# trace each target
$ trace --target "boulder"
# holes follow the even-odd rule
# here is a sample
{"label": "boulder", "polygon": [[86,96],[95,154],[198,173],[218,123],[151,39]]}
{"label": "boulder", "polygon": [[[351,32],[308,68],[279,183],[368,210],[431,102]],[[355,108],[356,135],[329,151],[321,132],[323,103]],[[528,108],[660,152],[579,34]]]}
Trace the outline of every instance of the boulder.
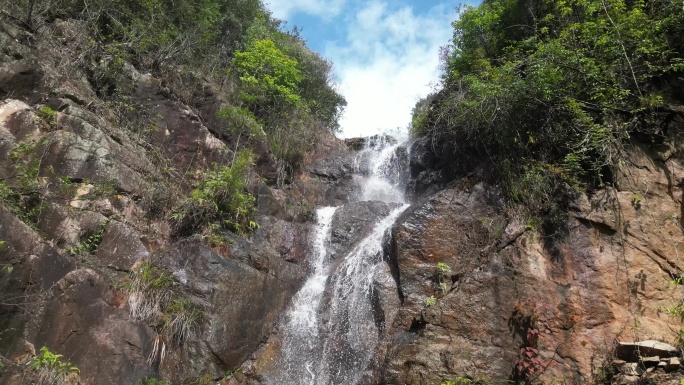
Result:
{"label": "boulder", "polygon": [[621,373],[627,376],[639,376],[643,374],[644,373],[644,369],[637,363],[628,362],[617,366],[617,368],[620,372]]}
{"label": "boulder", "polygon": [[638,361],[642,357],[658,356],[661,357],[672,357],[678,355],[679,351],[676,347],[660,341],[652,340],[645,340],[647,341],[631,342],[620,342],[616,348],[616,357],[628,361]]}
{"label": "boulder", "polygon": [[78,269],[69,273],[55,285],[53,295],[44,306],[44,311],[41,317],[32,319],[29,325],[33,343],[37,347],[47,346],[50,350],[66,357],[80,370],[81,383],[110,385],[119,384],[133,384],[145,377],[154,375],[154,371],[146,362],[151,353],[155,334],[150,327],[139,322],[129,319],[125,298],[115,292],[98,273],[90,269]]}
{"label": "boulder", "polygon": [[100,243],[97,248],[96,257],[102,265],[114,268],[118,270],[127,271],[138,260],[147,258],[151,255],[141,240],[141,235],[123,223],[116,221],[110,221],[106,226]]}
{"label": "boulder", "polygon": [[670,372],[675,371],[680,369],[681,363],[680,359],[677,357],[671,357],[667,362],[665,369],[666,372]]}
{"label": "boulder", "polygon": [[[298,288],[305,275],[301,267],[284,261],[273,252],[262,256],[260,270],[238,260],[240,252],[245,261],[250,259],[249,253],[257,251],[246,246],[233,258],[226,258],[196,244],[188,243],[162,256],[159,260],[193,296],[202,309],[201,333],[187,343],[183,349],[172,352],[173,356],[162,365],[161,372],[185,382],[204,372],[220,373],[229,368],[240,367],[266,338]],[[261,249],[257,253],[267,251]]]}

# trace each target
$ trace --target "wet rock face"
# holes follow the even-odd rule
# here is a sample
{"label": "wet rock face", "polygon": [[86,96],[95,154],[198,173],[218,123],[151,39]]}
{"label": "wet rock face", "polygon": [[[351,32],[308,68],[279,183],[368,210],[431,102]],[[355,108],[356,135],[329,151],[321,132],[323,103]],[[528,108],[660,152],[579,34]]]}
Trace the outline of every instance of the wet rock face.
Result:
{"label": "wet rock face", "polygon": [[319,181],[326,186],[326,190],[322,204],[330,206],[336,206],[351,201],[357,193],[359,185],[359,181],[358,176],[354,175],[354,159],[356,155],[348,151],[328,155],[314,160],[308,171],[312,178]]}
{"label": "wet rock face", "polygon": [[[386,346],[384,368],[373,383],[433,384],[449,378],[450,373],[465,373],[474,377],[483,376],[492,379],[506,379],[512,371],[516,361],[521,338],[509,325],[508,318],[520,292],[512,289],[516,284],[509,262],[497,248],[496,242],[505,224],[503,217],[497,213],[495,195],[491,195],[492,187],[477,184],[471,191],[445,190],[411,207],[397,222],[394,228],[391,261],[397,271],[398,289],[403,303],[392,323],[388,324],[390,339]],[[438,263],[445,263],[450,269],[439,269]]]}
{"label": "wet rock face", "polygon": [[331,227],[331,243],[328,247],[328,257],[333,260],[343,257],[359,242],[368,236],[380,219],[387,216],[392,209],[396,208],[399,204],[392,204],[376,201],[366,201],[364,202],[357,202],[348,204],[336,211]]}
{"label": "wet rock face", "polygon": [[[234,258],[226,258],[195,244],[188,244],[175,251],[177,258],[165,258],[161,261],[190,292],[197,303],[203,308],[202,326],[184,348],[174,351],[175,357],[168,360],[161,370],[174,374],[174,378],[192,379],[192,374],[197,375],[212,368],[237,367],[249,357],[270,332],[279,316],[298,288],[305,275],[304,269],[297,265],[285,262],[276,254],[267,250],[241,249],[244,245],[234,247]],[[255,267],[240,261],[251,257],[242,253],[261,254],[262,264]]]}
{"label": "wet rock face", "polygon": [[457,177],[465,174],[467,171],[454,162],[453,149],[448,148],[445,142],[429,137],[422,137],[414,140],[407,152],[410,154],[408,167],[409,171],[409,176],[406,188],[407,197],[414,198],[430,195],[435,193]]}

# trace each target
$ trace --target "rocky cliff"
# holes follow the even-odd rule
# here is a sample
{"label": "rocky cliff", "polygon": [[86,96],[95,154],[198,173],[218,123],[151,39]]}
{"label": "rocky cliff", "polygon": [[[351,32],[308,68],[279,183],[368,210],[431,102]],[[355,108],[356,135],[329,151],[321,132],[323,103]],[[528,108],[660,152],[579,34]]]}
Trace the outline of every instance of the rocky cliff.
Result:
{"label": "rocky cliff", "polygon": [[[187,71],[163,78],[125,63],[116,84],[127,91],[124,99],[112,100],[98,86],[100,63],[86,55],[91,44],[78,21],[51,20],[49,40],[27,33],[14,23],[0,22],[0,331],[0,384],[26,384],[41,381],[36,358],[50,359],[43,347],[79,371],[57,365],[68,382],[86,384],[132,384],[159,377],[174,384],[265,384],[281,342],[282,326],[279,321],[307,276],[315,209],[319,206],[339,206],[359,199],[361,179],[369,172],[359,152],[369,140],[340,141],[329,134],[320,140],[288,183],[277,184],[277,165],[265,139],[250,138],[257,157],[247,188],[256,200],[255,222],[260,226],[244,236],[225,230],[226,242],[217,243],[198,234],[179,234],[170,209],[179,197],[190,194],[192,182],[215,163],[228,164],[235,157],[235,136],[226,135],[216,114],[225,101],[222,85]],[[628,143],[629,161],[617,168],[612,185],[572,196],[559,234],[550,234],[507,208],[499,189],[477,171],[466,173],[454,166],[453,153],[425,137],[396,152],[409,159],[399,165],[396,183],[406,187],[412,203],[394,223],[384,245],[383,264],[372,286],[377,343],[370,364],[358,377],[366,384],[504,383],[508,381],[573,384],[623,382],[679,383],[677,349],[641,347],[635,357],[627,342],[658,340],[681,348],[683,234],[681,112],[677,107],[658,120],[669,126],[669,135],[659,146],[633,139]],[[368,201],[350,203],[332,219],[330,257],[336,262],[373,230],[373,223],[397,205]]]}
{"label": "rocky cliff", "polygon": [[[395,330],[394,340],[388,341],[386,355],[379,372],[384,383],[429,384],[460,376],[476,379],[504,380],[527,374],[530,381],[546,383],[597,383],[611,380],[616,343],[644,340],[661,340],[680,347],[681,317],[677,309],[682,299],[680,280],[682,269],[682,168],[679,138],[672,138],[666,147],[673,151],[658,153],[642,143],[633,142],[630,149],[631,161],[620,169],[616,185],[574,197],[567,217],[568,231],[560,240],[545,239],[532,225],[503,214],[497,188],[477,181],[477,176],[461,179],[437,192],[420,197],[394,228],[391,260],[398,270],[397,286],[403,303],[391,327]],[[411,152],[419,162],[414,162],[413,177],[420,180],[425,174],[439,172],[437,159],[428,163],[419,160],[435,155],[428,143],[417,141]],[[426,299],[430,295],[437,299],[428,306]],[[449,269],[439,267],[440,262],[448,265]],[[667,383],[656,378],[655,383]]]}
{"label": "rocky cliff", "polygon": [[[378,277],[373,287],[381,301],[375,302],[375,313],[382,316],[382,326],[378,326],[380,341],[363,383],[379,384],[506,383],[510,381],[550,384],[652,383],[678,384],[682,323],[679,309],[682,299],[681,278],[682,213],[680,138],[673,137],[657,151],[648,145],[634,141],[630,147],[631,161],[619,169],[615,186],[573,196],[567,216],[567,232],[557,237],[546,237],[531,223],[525,223],[505,208],[498,187],[486,184],[478,174],[460,178],[443,176],[454,171],[445,168],[444,154],[438,154],[430,140],[416,140],[411,144],[409,192],[413,192],[413,203],[395,223],[385,248],[389,280]],[[347,204],[333,222],[331,252],[338,253],[370,232],[363,221],[372,220],[375,210],[364,206],[365,215]],[[271,371],[279,342],[278,330],[268,344],[228,383],[269,384],[261,374]],[[629,344],[636,341],[664,341],[663,349],[650,349],[648,343],[639,348]]]}
{"label": "rocky cliff", "polygon": [[[163,78],[140,72],[127,61],[114,81],[119,99],[96,87],[104,64],[87,55],[95,48],[80,20],[53,20],[41,34],[27,32],[24,27],[5,18],[0,24],[0,326],[0,384],[42,383],[43,367],[67,375],[67,380],[84,384],[134,384],[146,378],[163,378],[176,384],[219,379],[240,366],[264,340],[306,275],[307,240],[316,206],[346,201],[353,181],[347,178],[352,165],[332,161],[335,156],[349,153],[345,145],[330,134],[322,136],[294,180],[281,187],[277,186],[275,160],[264,138],[250,141],[257,157],[247,188],[256,199],[254,219],[259,227],[244,237],[225,231],[226,241],[215,244],[197,234],[179,234],[171,212],[206,170],[234,159],[235,137],[225,134],[225,125],[216,118],[219,107],[228,103],[221,85],[182,69]],[[61,354],[60,365],[45,364],[53,354]],[[67,369],[66,361],[79,371]]]}

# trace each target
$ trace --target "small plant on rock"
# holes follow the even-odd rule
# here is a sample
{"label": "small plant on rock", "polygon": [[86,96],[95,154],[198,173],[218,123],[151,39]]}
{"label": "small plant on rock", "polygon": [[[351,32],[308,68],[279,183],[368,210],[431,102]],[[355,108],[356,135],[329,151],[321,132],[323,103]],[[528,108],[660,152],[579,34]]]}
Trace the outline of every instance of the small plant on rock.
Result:
{"label": "small plant on rock", "polygon": [[40,353],[33,357],[29,362],[31,369],[36,373],[37,379],[36,383],[40,385],[60,385],[65,384],[67,376],[73,373],[79,374],[79,369],[67,361],[62,361],[62,355],[51,352],[48,348],[44,346],[40,349]]}
{"label": "small plant on rock", "polygon": [[38,116],[43,119],[51,125],[55,124],[56,122],[56,112],[51,108],[47,106],[43,106],[45,107],[41,107],[38,111]]}
{"label": "small plant on rock", "polygon": [[173,345],[180,346],[189,338],[193,331],[199,324],[202,318],[202,310],[188,298],[179,292],[171,275],[166,272],[161,268],[153,265],[148,261],[143,261],[133,268],[130,275],[131,281],[127,288],[129,295],[130,316],[149,323],[158,333],[155,339],[153,349],[148,359],[149,363],[158,357],[162,362],[166,353],[167,345]]}
{"label": "small plant on rock", "polygon": [[516,304],[509,324],[516,329],[519,333],[523,333],[523,345],[520,350],[520,357],[515,365],[516,373],[515,379],[528,383],[550,364],[539,357],[538,343],[539,339],[539,329],[538,324],[540,320],[542,306],[529,299]]}
{"label": "small plant on rock", "polygon": [[148,261],[144,261],[131,271],[131,282],[128,289],[130,295],[129,300],[130,312],[133,317],[145,321],[149,321],[158,314],[161,313],[162,308],[169,302],[173,296],[173,292],[171,288],[173,283],[172,277],[156,266],[154,266]]}
{"label": "small plant on rock", "polygon": [[438,262],[436,267],[435,278],[434,277],[437,288],[437,291],[442,294],[446,294],[448,287],[447,280],[451,271],[451,267],[445,263],[441,262]]}
{"label": "small plant on rock", "polygon": [[97,250],[103,238],[106,226],[109,221],[107,220],[100,224],[99,228],[95,231],[86,237],[86,239],[82,242],[73,247],[66,250],[67,253],[73,256],[85,256],[94,254]]}
{"label": "small plant on rock", "polygon": [[430,307],[436,304],[436,300],[437,300],[435,296],[434,295],[425,299],[424,303],[425,307]]}
{"label": "small plant on rock", "polygon": [[179,344],[188,339],[194,327],[196,327],[202,316],[200,309],[192,303],[191,299],[185,298],[172,300],[170,304],[165,307],[162,319],[163,328],[162,332],[172,337],[175,343]]}
{"label": "small plant on rock", "polygon": [[243,151],[237,154],[231,166],[223,166],[206,173],[188,198],[173,216],[176,221],[179,235],[192,234],[199,230],[203,232],[203,238],[213,243],[221,241],[216,234],[222,230],[229,230],[239,234],[244,234],[252,231],[258,227],[253,217],[256,200],[254,196],[247,191],[247,183],[249,171],[253,161],[253,154],[249,151]]}

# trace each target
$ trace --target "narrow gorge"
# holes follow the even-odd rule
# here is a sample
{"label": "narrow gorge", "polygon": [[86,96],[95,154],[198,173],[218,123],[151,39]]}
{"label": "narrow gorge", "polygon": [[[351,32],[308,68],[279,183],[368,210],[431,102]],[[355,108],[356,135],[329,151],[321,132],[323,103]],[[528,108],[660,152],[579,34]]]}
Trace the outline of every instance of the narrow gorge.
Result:
{"label": "narrow gorge", "polygon": [[459,10],[452,42],[444,50],[440,86],[416,104],[410,127],[367,137],[339,139],[339,119],[346,103],[333,82],[332,64],[310,50],[297,29],[290,30],[259,0],[151,1],[60,0],[0,1],[0,385],[324,385],[683,384],[684,312],[684,68],[684,12],[673,2],[494,0]]}

